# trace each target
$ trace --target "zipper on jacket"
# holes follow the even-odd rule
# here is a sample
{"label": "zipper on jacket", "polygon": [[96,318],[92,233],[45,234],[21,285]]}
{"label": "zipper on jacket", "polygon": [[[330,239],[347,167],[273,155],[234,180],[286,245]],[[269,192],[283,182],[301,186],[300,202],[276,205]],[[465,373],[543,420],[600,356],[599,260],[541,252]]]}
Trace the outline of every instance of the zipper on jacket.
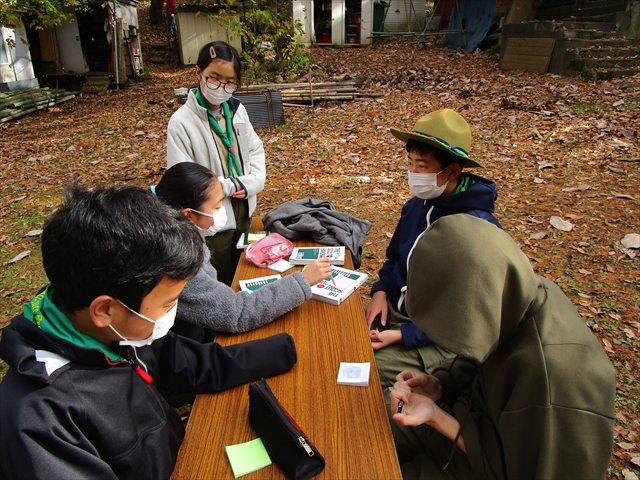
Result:
{"label": "zipper on jacket", "polygon": [[167,415],[167,413],[164,408],[164,400],[156,388],[152,385],[153,377],[145,371],[138,365],[136,365],[134,360],[131,356],[131,350],[127,349],[128,362],[133,368],[135,373],[139,375],[148,385],[148,387],[158,403],[159,410],[162,414],[171,434],[180,442],[181,435],[177,433]]}
{"label": "zipper on jacket", "polygon": [[138,365],[137,366],[130,354],[130,350],[127,350],[127,354],[129,358],[128,360],[134,371],[145,383],[150,384],[153,382],[153,377]]}

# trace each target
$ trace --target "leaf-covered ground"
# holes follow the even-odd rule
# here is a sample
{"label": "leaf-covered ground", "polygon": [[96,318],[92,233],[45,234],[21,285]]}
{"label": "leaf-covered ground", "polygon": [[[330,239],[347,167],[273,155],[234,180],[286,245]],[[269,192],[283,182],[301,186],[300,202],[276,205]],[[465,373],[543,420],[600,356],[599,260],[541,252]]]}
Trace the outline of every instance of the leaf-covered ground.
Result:
{"label": "leaf-covered ground", "polygon": [[[555,281],[571,299],[608,354],[618,373],[614,454],[609,478],[631,478],[640,474],[639,425],[640,397],[640,279],[638,249],[626,249],[619,243],[628,234],[640,234],[640,77],[595,84],[565,77],[498,70],[496,56],[481,52],[469,54],[403,41],[392,41],[368,48],[312,49],[314,78],[329,80],[340,75],[367,75],[366,87],[385,95],[376,99],[285,109],[286,125],[259,130],[267,152],[267,186],[259,196],[258,213],[262,214],[282,202],[310,196],[330,200],[337,209],[371,221],[374,226],[365,239],[362,269],[375,278],[403,204],[411,197],[407,184],[403,144],[390,134],[389,127],[410,128],[421,115],[443,107],[455,109],[467,119],[473,131],[471,155],[487,167],[479,173],[496,181],[499,194],[496,216],[529,257],[537,273]],[[45,219],[60,202],[65,185],[78,178],[86,185],[128,183],[145,187],[158,182],[165,165],[166,124],[177,107],[173,88],[191,86],[195,81],[193,67],[180,67],[170,53],[166,65],[146,63],[149,78],[130,88],[110,91],[102,96],[82,96],[48,111],[0,126],[0,297],[0,327],[21,311],[22,307],[47,280],[40,265],[39,232]],[[163,42],[162,30],[143,30],[143,40]],[[550,224],[553,216],[572,224],[571,231],[563,231]],[[21,253],[22,259],[9,263]],[[362,287],[363,299],[369,289]]]}

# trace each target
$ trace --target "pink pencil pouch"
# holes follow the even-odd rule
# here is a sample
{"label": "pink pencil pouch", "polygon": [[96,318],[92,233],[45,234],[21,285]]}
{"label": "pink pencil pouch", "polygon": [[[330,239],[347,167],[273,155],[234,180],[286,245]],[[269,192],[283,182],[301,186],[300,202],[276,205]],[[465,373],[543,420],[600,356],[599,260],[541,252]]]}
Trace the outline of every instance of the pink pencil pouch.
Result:
{"label": "pink pencil pouch", "polygon": [[245,250],[245,254],[246,258],[259,267],[264,268],[281,259],[287,258],[291,255],[293,248],[292,242],[278,233],[273,233],[249,245]]}

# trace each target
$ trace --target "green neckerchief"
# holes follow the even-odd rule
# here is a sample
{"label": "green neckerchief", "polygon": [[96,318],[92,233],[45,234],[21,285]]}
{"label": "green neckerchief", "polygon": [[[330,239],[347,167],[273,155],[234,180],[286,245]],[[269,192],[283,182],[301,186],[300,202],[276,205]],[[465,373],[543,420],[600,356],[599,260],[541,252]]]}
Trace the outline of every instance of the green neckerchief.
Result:
{"label": "green neckerchief", "polygon": [[76,329],[66,315],[61,312],[55,304],[53,300],[53,290],[49,284],[46,289],[34,297],[31,302],[24,304],[24,316],[43,331],[56,336],[72,343],[77,346],[85,348],[98,349],[104,353],[112,362],[125,361],[125,359],[110,349],[108,346],[94,338],[80,332]]}
{"label": "green neckerchief", "polygon": [[460,177],[461,179],[456,188],[452,193],[451,195],[454,195],[465,191],[473,185],[476,182],[467,175],[463,174]]}
{"label": "green neckerchief", "polygon": [[223,110],[226,123],[226,133],[223,132],[212,110],[203,97],[199,87],[193,91],[200,106],[207,109],[208,119],[210,126],[219,137],[228,150],[228,171],[230,177],[242,176],[242,170],[234,150],[232,120],[229,109],[228,102],[223,102],[221,106]]}

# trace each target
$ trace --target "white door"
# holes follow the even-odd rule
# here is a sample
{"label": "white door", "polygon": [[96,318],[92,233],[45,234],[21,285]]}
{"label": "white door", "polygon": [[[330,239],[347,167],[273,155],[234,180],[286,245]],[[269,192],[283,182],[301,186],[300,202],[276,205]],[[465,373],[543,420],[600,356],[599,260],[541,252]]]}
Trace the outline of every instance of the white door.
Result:
{"label": "white door", "polygon": [[304,31],[302,35],[296,30],[296,37],[299,42],[305,44],[310,44],[315,37],[313,7],[313,0],[293,0],[292,4],[293,6],[293,16],[294,26],[299,21]]}
{"label": "white door", "polygon": [[337,44],[345,44],[345,9],[344,0],[332,0],[332,14],[331,37],[331,42]]}
{"label": "white door", "polygon": [[[85,73],[84,59],[81,44],[75,11],[68,7],[64,7],[63,11],[71,16],[68,20],[55,27],[59,48],[61,65],[64,70],[69,73],[81,74]],[[96,35],[107,35],[103,32],[96,32]]]}
{"label": "white door", "polygon": [[361,19],[360,42],[362,44],[371,44],[371,38],[373,15],[373,8],[374,0],[362,0],[361,9]]}

